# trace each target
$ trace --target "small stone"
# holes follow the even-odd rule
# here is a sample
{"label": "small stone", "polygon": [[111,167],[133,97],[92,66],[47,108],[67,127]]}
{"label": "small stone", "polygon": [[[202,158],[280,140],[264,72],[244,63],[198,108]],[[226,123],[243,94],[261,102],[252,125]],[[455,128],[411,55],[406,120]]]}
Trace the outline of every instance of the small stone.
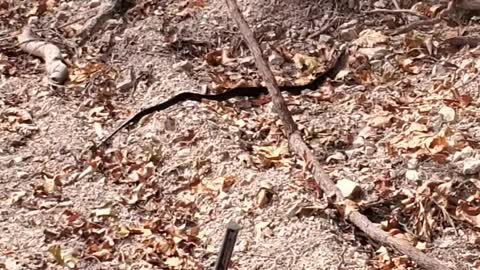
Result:
{"label": "small stone", "polygon": [[463,149],[461,150],[463,151],[455,152],[455,153],[452,159],[453,162],[458,162],[467,158],[469,158],[473,156],[473,148],[469,146],[468,146]]}
{"label": "small stone", "polygon": [[462,173],[465,175],[469,175],[476,174],[479,172],[480,172],[480,160],[471,158],[469,158],[464,161]]}
{"label": "small stone", "polygon": [[65,11],[59,11],[56,16],[57,17],[57,21],[62,22],[64,22],[68,20],[69,16]]}
{"label": "small stone", "polygon": [[37,17],[39,16],[32,16],[28,18],[28,24],[30,25],[38,23],[39,18]]}
{"label": "small stone", "polygon": [[340,30],[353,27],[354,26],[358,24],[360,22],[356,19],[352,19],[354,20],[350,20],[350,21],[343,24],[338,27],[337,29]]}
{"label": "small stone", "polygon": [[351,41],[357,38],[358,36],[358,35],[357,31],[353,28],[348,28],[350,29],[345,29],[340,31],[340,35],[341,39],[347,41]]}
{"label": "small stone", "polygon": [[376,1],[374,4],[374,7],[380,9],[386,8],[386,3],[382,0],[378,0],[380,1]]}
{"label": "small stone", "polygon": [[357,157],[362,154],[362,150],[357,148],[357,149],[346,150],[345,153],[348,159],[350,160],[356,157]]}
{"label": "small stone", "polygon": [[224,151],[224,152],[219,153],[219,160],[223,162],[224,162],[231,159],[231,157],[228,151]]}
{"label": "small stone", "polygon": [[99,0],[93,0],[89,2],[89,7],[91,8],[95,8],[101,5],[101,1]]}
{"label": "small stone", "polygon": [[189,148],[186,148],[182,149],[178,151],[177,152],[177,156],[180,158],[185,158],[191,156],[191,152]]}
{"label": "small stone", "polygon": [[418,159],[414,158],[409,160],[408,160],[407,164],[407,168],[411,170],[414,170],[418,168]]}
{"label": "small stone", "polygon": [[296,203],[292,205],[287,209],[286,213],[286,217],[291,218],[297,215],[301,211],[304,206],[301,202],[296,202]]}
{"label": "small stone", "polygon": [[167,116],[165,120],[164,121],[164,126],[165,130],[170,131],[175,131],[176,129],[176,122],[174,118]]}
{"label": "small stone", "polygon": [[239,252],[245,252],[247,251],[249,246],[249,242],[246,240],[240,240],[238,244],[237,245],[236,250]]}
{"label": "small stone", "polygon": [[25,179],[27,178],[29,174],[25,172],[19,171],[17,173],[17,177],[20,179]]}
{"label": "small stone", "polygon": [[357,183],[345,178],[338,181],[337,181],[336,185],[337,187],[341,192],[345,198],[354,199],[359,198],[362,194],[363,192],[361,188]]}
{"label": "small stone", "polygon": [[367,156],[371,156],[372,155],[376,152],[376,148],[370,146],[366,146],[368,147],[365,147],[364,152]]}
{"label": "small stone", "polygon": [[16,259],[11,258],[7,258],[4,263],[4,265],[5,269],[10,270],[19,270],[23,269],[22,265],[15,260]]}
{"label": "small stone", "polygon": [[336,152],[336,153],[328,157],[327,156],[326,162],[329,163],[332,161],[336,162],[339,161],[344,161],[345,159],[345,155],[340,152]]}
{"label": "small stone", "polygon": [[333,37],[329,35],[324,34],[320,34],[322,35],[319,35],[318,40],[319,43],[328,43],[332,41],[333,39]]}
{"label": "small stone", "polygon": [[233,207],[233,205],[231,201],[229,200],[223,200],[221,204],[221,207],[224,209],[229,209]]}
{"label": "small stone", "polygon": [[416,181],[418,181],[420,179],[418,171],[417,171],[414,169],[408,169],[405,174],[406,179],[413,182]]}
{"label": "small stone", "polygon": [[456,117],[456,114],[454,109],[450,107],[446,106],[445,106],[441,108],[438,113],[440,114],[445,122],[451,122],[455,121]]}
{"label": "small stone", "polygon": [[272,53],[268,58],[268,60],[271,65],[275,65],[279,66],[283,64],[285,61],[283,57],[281,55],[274,51],[272,51]]}
{"label": "small stone", "polygon": [[70,4],[66,2],[62,2],[59,6],[59,10],[63,10],[65,11],[69,9],[70,8]]}
{"label": "small stone", "polygon": [[134,82],[129,79],[127,79],[118,84],[117,89],[120,92],[124,93],[130,90],[134,86]]}
{"label": "small stone", "polygon": [[384,47],[382,46],[378,46],[380,47],[364,48],[359,48],[357,52],[366,55],[369,59],[378,60],[383,60],[384,58],[384,56],[391,52]]}
{"label": "small stone", "polygon": [[352,145],[354,148],[358,148],[364,146],[365,144],[365,139],[361,136],[357,136],[359,137],[356,137],[352,144]]}

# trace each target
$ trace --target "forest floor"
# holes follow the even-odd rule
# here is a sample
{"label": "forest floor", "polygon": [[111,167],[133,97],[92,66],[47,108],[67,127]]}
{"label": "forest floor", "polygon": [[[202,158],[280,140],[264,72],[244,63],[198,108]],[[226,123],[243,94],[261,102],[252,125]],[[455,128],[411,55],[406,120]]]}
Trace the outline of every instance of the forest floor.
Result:
{"label": "forest floor", "polygon": [[[134,112],[184,91],[198,92],[260,82],[253,60],[222,0],[161,1],[141,0],[122,17],[115,15],[80,48],[71,44],[75,34],[103,1],[38,1],[0,0],[0,147],[0,269],[205,269],[213,267],[228,221],[242,225],[232,260],[232,269],[417,269],[413,263],[396,252],[373,242],[326,204],[322,191],[305,169],[305,162],[289,153],[285,136],[268,98],[237,98],[224,102],[184,102],[148,117],[133,129],[121,131],[109,146],[94,153],[88,149]],[[280,84],[297,84],[313,79],[329,61],[329,54],[348,42],[349,66],[317,90],[294,96],[283,93],[295,120],[332,180],[355,181],[364,192],[358,202],[364,214],[379,226],[456,269],[480,269],[480,179],[480,155],[479,50],[459,42],[458,36],[468,36],[479,31],[478,20],[463,14],[402,33],[393,33],[406,24],[435,16],[440,6],[424,3],[412,8],[419,16],[406,13],[368,12],[376,7],[358,6],[350,10],[334,1],[292,1],[243,0],[238,2],[256,35]],[[42,61],[19,50],[15,36],[29,18],[38,34],[61,47],[69,67],[69,78],[64,87],[51,87],[46,80]],[[396,9],[377,0],[377,9]],[[130,79],[136,87],[127,87]]]}

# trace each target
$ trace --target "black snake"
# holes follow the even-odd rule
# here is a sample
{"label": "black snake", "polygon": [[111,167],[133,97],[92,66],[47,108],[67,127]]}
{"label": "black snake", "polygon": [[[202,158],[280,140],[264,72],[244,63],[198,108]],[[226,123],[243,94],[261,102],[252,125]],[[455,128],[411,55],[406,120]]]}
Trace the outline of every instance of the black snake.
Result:
{"label": "black snake", "polygon": [[[186,101],[197,101],[199,102],[204,99],[214,101],[225,101],[234,97],[257,97],[268,93],[267,87],[243,87],[233,88],[218,94],[203,94],[191,92],[183,92],[176,95],[163,102],[148,107],[141,110],[126,120],[98,144],[97,148],[105,144],[122,129],[129,125],[133,125],[139,122],[144,117],[155,112],[161,111],[179,103]],[[304,85],[292,86],[284,86],[280,87],[280,91],[289,93],[293,95],[299,95],[304,90],[316,90],[329,78],[334,78],[336,75],[343,67],[346,62],[345,55],[346,57],[345,48],[344,46],[338,54],[338,56],[331,63],[324,73],[320,74],[316,79]]]}

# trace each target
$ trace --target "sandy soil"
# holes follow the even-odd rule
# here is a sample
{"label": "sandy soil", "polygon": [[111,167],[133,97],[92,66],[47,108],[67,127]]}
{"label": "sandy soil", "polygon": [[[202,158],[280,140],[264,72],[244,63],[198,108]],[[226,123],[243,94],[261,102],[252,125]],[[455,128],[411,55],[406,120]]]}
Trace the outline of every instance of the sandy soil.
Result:
{"label": "sandy soil", "polygon": [[[3,70],[0,92],[0,232],[0,262],[8,269],[61,269],[74,265],[79,269],[208,269],[214,264],[225,226],[230,221],[238,222],[242,227],[232,261],[233,269],[407,269],[394,267],[392,262],[379,262],[379,247],[325,206],[321,193],[311,177],[302,173],[302,161],[285,153],[277,160],[268,162],[260,158],[260,151],[278,151],[286,143],[269,103],[258,107],[252,99],[240,98],[221,103],[209,102],[185,102],[146,118],[137,127],[116,136],[111,147],[93,158],[87,148],[121,123],[130,113],[184,91],[201,92],[203,86],[212,81],[211,74],[229,74],[231,78],[243,77],[252,80],[258,78],[248,52],[226,10],[223,1],[214,0],[193,6],[189,14],[180,1],[143,1],[123,19],[115,18],[75,55],[64,46],[74,80],[64,88],[51,88],[45,80],[41,61],[18,51],[2,40],[1,55],[17,70],[9,75]],[[388,156],[387,143],[404,131],[407,124],[419,118],[417,104],[401,104],[391,124],[376,130],[359,148],[353,143],[374,116],[387,111],[386,102],[408,96],[437,98],[429,103],[432,113],[423,115],[430,126],[441,128],[442,124],[437,113],[445,102],[430,90],[437,85],[432,69],[441,69],[452,73],[441,59],[422,63],[419,74],[394,74],[393,79],[385,83],[340,82],[300,96],[285,95],[296,120],[303,128],[310,144],[333,179],[352,178],[365,190],[370,201],[378,194],[377,180],[388,178],[395,188],[409,187],[413,190],[429,179],[447,179],[461,181],[468,179],[448,166],[425,158],[418,164],[421,180],[411,182],[404,176],[412,155]],[[384,29],[380,21],[389,21],[391,14],[366,15],[329,1],[244,1],[238,2],[268,55],[272,47],[309,55],[322,46],[332,49],[348,40],[348,33],[338,30],[356,24],[358,34],[364,29]],[[426,252],[459,270],[474,264],[480,254],[473,227],[467,222],[455,222],[457,232],[444,220],[433,230]],[[61,1],[38,17],[37,28],[47,30],[44,35],[59,41],[71,39],[67,28],[58,25],[95,12],[95,1]],[[476,119],[479,81],[475,79],[462,89],[462,94],[469,94],[473,102],[450,127],[468,134],[473,143],[480,137]],[[229,50],[231,58],[246,59],[244,63],[220,69],[204,63],[205,55],[221,48]],[[19,29],[35,5],[27,1],[13,1],[9,6],[12,23],[4,26]],[[442,59],[461,67],[465,66],[474,53],[458,48]],[[370,209],[369,217],[379,223],[394,215],[395,203]],[[137,87],[123,92],[115,88],[128,78],[131,69],[139,78]],[[391,40],[389,51],[408,56],[402,35]],[[74,177],[93,164],[96,170],[79,180]],[[437,37],[443,26],[434,26],[424,34]],[[96,70],[82,81],[77,74],[89,68]],[[316,33],[333,17],[338,19],[321,34]],[[413,222],[406,217],[405,226],[411,229]],[[392,261],[400,255],[390,251]],[[280,77],[283,71],[273,65]]]}

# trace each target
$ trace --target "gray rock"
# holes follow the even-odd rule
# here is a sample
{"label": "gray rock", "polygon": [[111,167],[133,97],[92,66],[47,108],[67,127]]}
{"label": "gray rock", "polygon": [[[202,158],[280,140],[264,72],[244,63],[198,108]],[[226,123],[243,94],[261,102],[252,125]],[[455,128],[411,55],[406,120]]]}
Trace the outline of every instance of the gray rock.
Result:
{"label": "gray rock", "polygon": [[463,164],[463,168],[462,173],[465,175],[469,175],[476,174],[480,172],[480,160],[471,158],[469,158],[465,160]]}
{"label": "gray rock", "polygon": [[361,196],[363,192],[361,188],[357,183],[345,178],[338,181],[337,181],[336,185],[339,190],[340,190],[344,197],[351,199],[355,199],[360,197]]}
{"label": "gray rock", "polygon": [[358,33],[357,33],[356,29],[352,28],[348,28],[350,29],[345,29],[340,31],[340,36],[342,40],[351,41],[357,38],[358,37]]}
{"label": "gray rock", "polygon": [[320,34],[322,35],[319,35],[318,42],[323,43],[328,43],[332,41],[333,39],[333,37],[329,35],[324,34]]}

